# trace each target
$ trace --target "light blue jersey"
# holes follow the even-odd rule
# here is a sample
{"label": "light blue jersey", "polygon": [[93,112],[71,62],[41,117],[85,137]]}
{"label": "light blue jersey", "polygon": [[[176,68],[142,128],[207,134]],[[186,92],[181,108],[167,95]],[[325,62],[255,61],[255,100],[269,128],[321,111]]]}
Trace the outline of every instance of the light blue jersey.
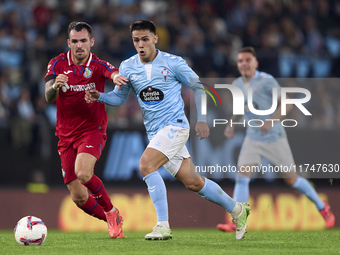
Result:
{"label": "light blue jersey", "polygon": [[[242,77],[237,78],[232,84],[240,88],[243,92],[245,100],[245,118],[247,127],[246,136],[253,140],[267,142],[274,141],[286,136],[286,133],[280,122],[276,121],[273,126],[268,133],[264,133],[260,131],[258,127],[251,127],[247,125],[248,121],[252,119],[260,119],[264,121],[266,119],[271,119],[271,115],[256,115],[252,113],[248,110],[247,102],[248,98],[248,91],[247,87],[252,88],[253,101],[253,105],[255,109],[262,110],[267,110],[271,108],[273,101],[273,97],[272,90],[275,86],[277,89],[277,94],[279,98],[281,91],[281,87],[272,75],[262,72],[256,71],[254,76],[247,85],[244,81]],[[251,125],[259,125],[254,122],[252,122]]]}
{"label": "light blue jersey", "polygon": [[190,68],[182,58],[174,55],[157,50],[158,54],[152,62],[146,63],[141,62],[138,54],[135,55],[121,63],[119,70],[120,75],[127,77],[129,80],[128,84],[122,86],[120,91],[116,88],[111,92],[106,94],[101,93],[98,101],[109,105],[118,106],[126,102],[130,89],[137,98],[141,109],[147,133],[150,140],[160,129],[167,125],[171,125],[189,128],[189,123],[184,112],[184,103],[181,94],[182,83],[191,88],[194,92],[198,115],[197,122],[201,121],[206,122],[205,116],[201,116],[201,96],[204,92],[200,89],[204,88],[199,82],[197,74]]}

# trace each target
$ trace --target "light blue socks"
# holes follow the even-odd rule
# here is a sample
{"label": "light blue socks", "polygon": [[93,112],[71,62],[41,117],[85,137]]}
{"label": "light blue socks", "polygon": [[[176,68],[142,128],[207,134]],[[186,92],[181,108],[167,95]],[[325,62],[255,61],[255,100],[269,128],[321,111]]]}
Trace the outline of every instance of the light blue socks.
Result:
{"label": "light blue socks", "polygon": [[160,175],[158,171],[149,174],[143,178],[147,185],[149,194],[151,198],[155,208],[157,216],[157,221],[168,221],[168,209],[167,196],[165,184],[162,177]]}
{"label": "light blue socks", "polygon": [[319,211],[323,209],[324,209],[324,204],[320,198],[319,197],[317,193],[310,183],[305,179],[301,177],[298,177],[292,187],[296,189],[306,196],[313,202],[314,202],[316,206]]}
{"label": "light blue socks", "polygon": [[196,192],[204,198],[212,202],[221,206],[229,212],[231,212],[234,208],[236,204],[236,201],[229,196],[229,195],[224,192],[218,184],[206,178],[205,179],[205,183],[202,189],[198,192]]}
{"label": "light blue socks", "polygon": [[233,198],[238,202],[244,203],[248,203],[249,197],[249,186],[250,178],[246,177],[245,175],[239,174],[238,174],[235,179],[235,184],[233,194]]}

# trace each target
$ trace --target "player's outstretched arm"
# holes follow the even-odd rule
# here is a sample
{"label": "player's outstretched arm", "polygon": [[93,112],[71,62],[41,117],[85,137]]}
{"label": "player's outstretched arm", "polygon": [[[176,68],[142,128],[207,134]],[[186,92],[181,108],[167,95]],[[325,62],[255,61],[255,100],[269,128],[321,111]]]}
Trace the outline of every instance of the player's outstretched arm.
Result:
{"label": "player's outstretched arm", "polygon": [[128,81],[128,78],[123,76],[118,73],[120,72],[114,72],[111,74],[111,78],[115,85],[117,86],[119,92],[120,89],[121,91],[121,86],[124,85],[126,85]]}
{"label": "player's outstretched arm", "polygon": [[198,82],[194,83],[196,84],[191,84],[190,88],[193,90],[196,105],[197,115],[197,123],[195,127],[196,135],[199,135],[199,140],[207,138],[210,134],[210,130],[206,122],[206,116],[202,114],[202,105],[201,100],[202,96],[205,92],[202,90],[203,86]]}
{"label": "player's outstretched arm", "polygon": [[130,86],[126,86],[122,87],[122,88],[119,92],[117,87],[112,91],[108,93],[102,93],[96,90],[93,90],[85,91],[85,95],[84,98],[87,103],[91,103],[97,101],[101,103],[113,106],[119,106],[123,104],[124,104],[127,99],[130,90]]}

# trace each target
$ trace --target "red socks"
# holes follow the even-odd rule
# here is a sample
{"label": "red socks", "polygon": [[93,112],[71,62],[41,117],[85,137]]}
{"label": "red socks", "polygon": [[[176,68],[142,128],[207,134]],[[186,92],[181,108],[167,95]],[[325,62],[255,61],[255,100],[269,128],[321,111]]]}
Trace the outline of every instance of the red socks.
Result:
{"label": "red socks", "polygon": [[84,205],[79,207],[81,209],[86,213],[99,219],[106,221],[106,216],[103,209],[90,194],[89,197],[87,201]]}
{"label": "red socks", "polygon": [[101,180],[95,175],[93,175],[91,179],[87,182],[82,184],[88,188],[88,189],[92,194],[92,196],[99,204],[104,210],[106,212],[110,211],[113,207],[113,206],[105,188]]}

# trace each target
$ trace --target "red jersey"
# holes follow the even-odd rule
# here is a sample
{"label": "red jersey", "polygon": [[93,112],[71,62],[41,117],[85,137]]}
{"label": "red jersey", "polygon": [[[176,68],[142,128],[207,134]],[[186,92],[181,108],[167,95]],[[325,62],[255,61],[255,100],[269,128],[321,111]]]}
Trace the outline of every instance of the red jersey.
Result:
{"label": "red jersey", "polygon": [[70,138],[79,135],[83,132],[98,129],[100,129],[104,132],[106,132],[107,122],[107,115],[105,105],[98,102],[94,102],[88,105],[84,99],[86,89],[87,90],[95,89],[103,93],[106,80],[110,79],[112,72],[119,70],[113,67],[110,63],[101,60],[95,55],[90,53],[88,61],[82,65],[75,65],[71,58],[71,53],[69,50],[67,53],[63,53],[49,61],[45,82],[56,77],[60,74],[64,74],[68,76],[68,82],[59,89],[59,95],[56,100],[57,114],[56,135],[59,137]]}

